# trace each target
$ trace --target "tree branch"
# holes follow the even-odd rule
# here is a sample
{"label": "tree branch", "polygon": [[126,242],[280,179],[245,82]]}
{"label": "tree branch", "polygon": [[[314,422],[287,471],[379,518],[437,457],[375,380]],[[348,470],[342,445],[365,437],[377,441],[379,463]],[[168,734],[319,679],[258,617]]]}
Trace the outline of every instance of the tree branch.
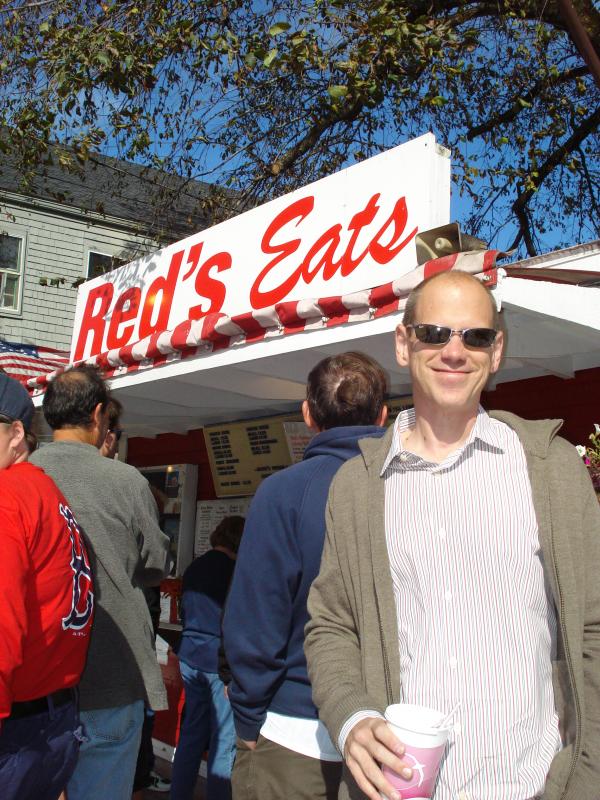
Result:
{"label": "tree branch", "polygon": [[600,122],[600,107],[592,115],[582,122],[580,126],[575,129],[570,137],[548,157],[538,170],[537,178],[532,178],[533,185],[520,193],[513,204],[512,209],[519,221],[519,232],[514,242],[509,249],[513,249],[518,245],[522,238],[525,238],[529,255],[535,255],[535,248],[531,239],[529,221],[527,211],[529,202],[534,193],[548,176],[563,160],[565,156],[577,149],[590,133],[596,130]]}
{"label": "tree branch", "polygon": [[[492,130],[499,125],[513,121],[525,107],[517,101],[512,106],[500,114],[487,120],[487,121],[470,129],[466,135],[468,141],[472,141],[476,138]],[[555,79],[555,83],[563,83],[578,77],[589,73],[587,66],[581,66],[564,72]],[[528,92],[520,97],[530,104],[538,95],[548,81],[547,77],[536,82]]]}
{"label": "tree branch", "polygon": [[590,200],[592,207],[595,211],[596,219],[596,232],[600,231],[600,207],[596,199],[594,192],[594,185],[588,169],[586,157],[581,147],[577,148],[577,150],[581,158],[582,168],[585,180],[587,184],[589,192]]}

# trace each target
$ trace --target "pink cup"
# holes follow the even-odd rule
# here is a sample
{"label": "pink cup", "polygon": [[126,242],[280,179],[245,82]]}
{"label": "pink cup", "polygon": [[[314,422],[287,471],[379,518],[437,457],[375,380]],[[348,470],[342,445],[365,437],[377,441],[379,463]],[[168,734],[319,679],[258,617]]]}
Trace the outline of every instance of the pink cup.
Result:
{"label": "pink cup", "polygon": [[384,765],[383,772],[385,776],[404,800],[428,800],[432,796],[438,773],[441,760],[446,747],[450,728],[435,728],[445,717],[444,713],[425,707],[408,704],[393,704],[386,709],[385,718],[392,731],[405,746],[403,760],[413,771],[412,777],[407,780]]}

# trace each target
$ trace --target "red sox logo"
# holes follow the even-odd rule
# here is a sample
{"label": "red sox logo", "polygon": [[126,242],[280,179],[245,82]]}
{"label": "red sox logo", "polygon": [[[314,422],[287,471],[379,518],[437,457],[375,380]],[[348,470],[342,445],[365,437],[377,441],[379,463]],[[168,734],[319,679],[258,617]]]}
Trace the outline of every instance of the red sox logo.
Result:
{"label": "red sox logo", "polygon": [[66,522],[69,531],[72,552],[71,561],[71,567],[73,571],[73,588],[71,609],[69,614],[62,619],[62,628],[65,630],[69,628],[79,631],[86,627],[92,616],[94,605],[94,594],[92,590],[92,574],[85,546],[82,539],[81,530],[73,514],[68,506],[59,503],[59,510]]}

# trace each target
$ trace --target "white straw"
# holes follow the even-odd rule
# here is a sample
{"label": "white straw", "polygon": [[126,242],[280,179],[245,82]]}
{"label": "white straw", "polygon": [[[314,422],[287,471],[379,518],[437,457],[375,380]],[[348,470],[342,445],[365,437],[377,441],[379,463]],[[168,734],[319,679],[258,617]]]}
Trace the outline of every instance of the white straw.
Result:
{"label": "white straw", "polygon": [[435,728],[441,728],[439,729],[445,728],[457,712],[461,705],[461,701],[459,701],[445,717],[438,724],[433,726]]}

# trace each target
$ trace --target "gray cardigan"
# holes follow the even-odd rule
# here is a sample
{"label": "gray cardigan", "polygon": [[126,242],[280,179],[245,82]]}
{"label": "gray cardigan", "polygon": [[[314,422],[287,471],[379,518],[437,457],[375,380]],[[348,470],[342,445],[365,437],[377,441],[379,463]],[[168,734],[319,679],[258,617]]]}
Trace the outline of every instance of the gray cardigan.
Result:
{"label": "gray cardigan", "polygon": [[[311,589],[308,604],[311,619],[307,625],[305,647],[314,701],[335,742],[345,721],[358,710],[373,709],[383,712],[388,704],[399,702],[400,676],[397,623],[384,526],[384,482],[379,476],[394,433],[391,428],[383,439],[361,441],[362,455],[346,463],[338,472],[330,490],[327,517],[327,535],[320,572]],[[556,606],[559,632],[558,657],[553,667],[555,696],[565,748],[553,759],[542,800],[599,800],[600,787],[600,509],[582,461],[569,443],[555,435],[561,423],[555,420],[527,421],[502,411],[490,414],[513,427],[525,448],[546,573]],[[364,798],[346,767],[339,798]]]}
{"label": "gray cardigan", "polygon": [[169,539],[159,528],[156,504],[144,477],[132,466],[103,457],[95,447],[82,443],[66,441],[47,444],[32,455],[31,460],[53,478],[65,496],[84,533],[89,552],[95,588],[96,609],[87,661],[80,685],[80,709],[89,710],[120,706],[142,699],[155,710],[167,708],[166,694],[154,647],[154,638],[148,609],[141,586],[156,585],[169,570]]}

